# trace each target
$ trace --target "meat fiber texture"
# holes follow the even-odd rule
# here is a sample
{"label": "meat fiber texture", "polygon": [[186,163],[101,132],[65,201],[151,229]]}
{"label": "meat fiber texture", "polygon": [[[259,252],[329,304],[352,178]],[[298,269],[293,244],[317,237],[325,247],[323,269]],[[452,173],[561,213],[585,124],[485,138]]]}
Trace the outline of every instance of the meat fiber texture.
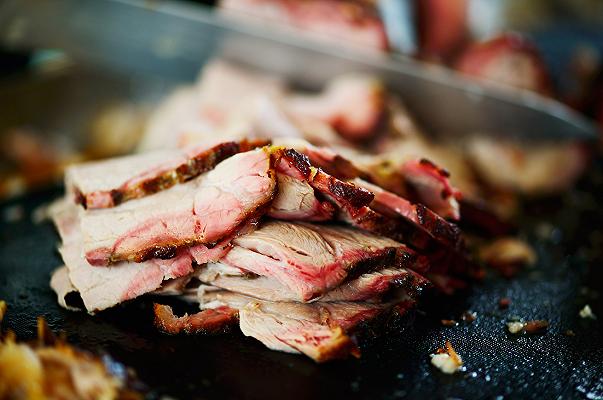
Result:
{"label": "meat fiber texture", "polygon": [[304,302],[312,300],[323,295],[330,290],[338,286],[356,269],[379,269],[385,266],[396,265],[403,267],[413,266],[414,262],[420,262],[412,250],[397,242],[354,229],[342,227],[275,221],[267,221],[257,231],[235,238],[232,242],[234,246],[221,261],[226,264],[262,276],[271,278],[288,289],[294,300]]}

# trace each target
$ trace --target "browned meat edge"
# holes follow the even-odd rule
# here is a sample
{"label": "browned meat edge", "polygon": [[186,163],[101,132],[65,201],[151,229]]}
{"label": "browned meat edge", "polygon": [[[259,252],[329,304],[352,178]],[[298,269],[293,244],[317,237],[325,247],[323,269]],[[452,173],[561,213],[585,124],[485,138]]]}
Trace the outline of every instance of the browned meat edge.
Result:
{"label": "browned meat edge", "polygon": [[[116,189],[110,191],[113,207],[118,205],[126,201],[146,196],[174,186],[175,184],[185,182],[199,175],[212,169],[222,161],[236,154],[249,151],[270,144],[268,140],[245,140],[238,142],[233,141],[221,143],[187,160],[187,162],[177,167],[175,171],[171,169],[156,176],[143,181],[133,186],[128,186],[127,183]],[[85,207],[86,209],[88,205],[86,196],[76,189],[75,197],[75,201]]]}

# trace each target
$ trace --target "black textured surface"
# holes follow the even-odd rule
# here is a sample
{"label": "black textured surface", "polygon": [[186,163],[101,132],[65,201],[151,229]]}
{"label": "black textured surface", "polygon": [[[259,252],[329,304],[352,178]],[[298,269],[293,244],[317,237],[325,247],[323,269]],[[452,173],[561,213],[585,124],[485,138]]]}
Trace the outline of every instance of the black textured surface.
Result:
{"label": "black textured surface", "polygon": [[[4,325],[25,339],[35,335],[35,317],[43,314],[53,329],[66,331],[69,339],[84,348],[106,353],[136,370],[139,378],[150,389],[149,397],[168,396],[181,399],[299,399],[494,398],[603,398],[603,305],[599,295],[602,285],[603,211],[597,203],[603,199],[602,181],[599,164],[579,188],[568,193],[563,198],[529,206],[523,219],[522,234],[535,244],[539,254],[539,264],[508,281],[491,273],[484,282],[476,285],[471,292],[448,299],[434,299],[422,304],[418,312],[364,347],[362,359],[318,365],[304,357],[269,351],[257,342],[236,332],[216,337],[170,337],[157,334],[151,326],[151,312],[148,299],[137,300],[94,317],[60,310],[48,285],[50,271],[60,263],[55,248],[58,239],[50,224],[34,225],[29,218],[33,209],[61,192],[57,190],[34,194],[0,205],[0,297],[8,301],[9,312]],[[444,375],[430,366],[428,355],[443,344],[448,338],[464,360],[467,371],[451,376]],[[539,336],[515,337],[507,333],[505,323],[512,316],[529,319],[545,319],[552,323],[547,333]],[[477,313],[477,321],[449,328],[440,325],[440,318],[459,318],[462,312],[470,309]],[[587,302],[601,318],[595,321],[578,318],[578,312]],[[6,223],[6,215],[15,214],[15,207],[23,209],[23,219]],[[498,310],[498,300],[508,296],[512,302],[508,310]],[[569,328],[575,332],[575,337],[564,334]]]}

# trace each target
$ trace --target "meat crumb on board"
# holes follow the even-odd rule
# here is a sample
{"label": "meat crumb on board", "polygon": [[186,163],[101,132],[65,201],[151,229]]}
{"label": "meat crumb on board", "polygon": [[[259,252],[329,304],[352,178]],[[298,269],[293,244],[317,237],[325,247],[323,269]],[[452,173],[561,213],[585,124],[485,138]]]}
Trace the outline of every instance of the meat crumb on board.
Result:
{"label": "meat crumb on board", "polygon": [[463,363],[462,359],[456,352],[449,341],[446,341],[445,348],[439,348],[435,353],[430,355],[431,359],[431,364],[437,368],[441,371],[446,374],[453,374],[463,369]]}

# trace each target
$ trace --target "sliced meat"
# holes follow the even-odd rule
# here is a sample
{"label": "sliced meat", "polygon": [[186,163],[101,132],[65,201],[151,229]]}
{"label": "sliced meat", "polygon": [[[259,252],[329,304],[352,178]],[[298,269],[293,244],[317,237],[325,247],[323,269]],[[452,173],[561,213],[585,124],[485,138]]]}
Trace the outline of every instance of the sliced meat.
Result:
{"label": "sliced meat", "polygon": [[254,117],[255,110],[250,110],[258,97],[280,98],[285,90],[284,82],[273,75],[267,75],[220,60],[213,60],[205,65],[197,82],[194,87],[186,87],[175,92],[159,105],[153,112],[144,135],[138,147],[140,151],[180,147],[207,142],[217,137],[224,138],[241,138],[250,134],[247,120]]}
{"label": "sliced meat", "polygon": [[406,161],[402,166],[402,173],[406,182],[416,194],[416,198],[441,217],[456,220],[460,220],[460,208],[458,200],[460,199],[460,192],[450,184],[448,172],[426,159]]}
{"label": "sliced meat", "polygon": [[[396,176],[395,183],[393,178],[388,178],[388,186],[396,186],[398,195],[401,191],[405,197],[423,204],[442,217],[456,220],[460,218],[459,205],[458,201],[461,197],[460,191],[451,185],[448,172],[427,159],[411,159],[402,163]],[[283,145],[307,156],[313,166],[320,168],[330,175],[341,180],[351,180],[358,178],[375,184],[375,167],[364,170],[348,159],[328,148],[311,145],[303,140],[295,139],[276,139],[275,144]]]}
{"label": "sliced meat", "polygon": [[112,209],[88,211],[80,218],[86,258],[92,265],[105,265],[124,260],[140,262],[152,258],[171,258],[180,248],[200,244],[213,244],[235,233],[245,225],[262,215],[269,206],[276,193],[276,179],[271,156],[265,148],[235,155],[221,163],[213,170],[190,182],[176,186],[151,196],[126,203]]}
{"label": "sliced meat", "polygon": [[395,217],[402,217],[409,221],[420,229],[428,232],[430,236],[453,248],[459,248],[462,244],[462,239],[460,229],[455,225],[445,220],[426,207],[419,204],[413,204],[407,200],[395,194],[360,179],[352,181],[359,186],[372,191],[375,196],[370,207],[388,216]]}
{"label": "sliced meat", "polygon": [[[356,227],[405,243],[414,248],[429,253],[442,248],[440,242],[444,244],[444,248],[463,249],[462,239],[458,227],[446,221],[424,206],[413,204],[402,198],[358,178],[351,182],[343,181],[322,171],[313,167],[310,163],[308,157],[292,149],[286,149],[282,153],[278,166],[280,170],[288,169],[288,174],[305,180],[321,195],[334,203],[340,211],[338,217]],[[380,201],[376,201],[374,192],[379,193]],[[387,204],[393,200],[397,204]]]}
{"label": "sliced meat", "polygon": [[187,295],[192,294],[196,295],[197,287],[192,283],[195,273],[194,271],[193,273],[189,275],[183,276],[179,278],[168,280],[163,283],[160,288],[150,293],[154,295],[173,296],[183,296]]}
{"label": "sliced meat", "polygon": [[320,168],[329,174],[343,180],[353,179],[358,177],[362,177],[366,174],[357,167],[354,163],[327,147],[321,146],[316,146],[302,139],[292,138],[275,138],[272,144],[283,146],[296,151],[307,156],[313,166]]}
{"label": "sliced meat", "polygon": [[[441,246],[438,242],[454,249],[463,249],[462,239],[458,227],[442,218],[428,208],[419,204],[414,204],[405,199],[358,178],[351,181],[343,181],[323,171],[312,166],[307,156],[291,149],[286,149],[283,153],[279,168],[285,163],[290,170],[296,171],[299,177],[305,178],[316,191],[336,204],[341,211],[339,217],[354,226],[406,243],[417,250],[430,251]],[[300,142],[301,149],[307,150],[309,147]],[[354,169],[344,167],[350,174]]]}
{"label": "sliced meat", "polygon": [[261,276],[271,277],[289,289],[294,299],[298,301],[309,301],[317,298],[340,284],[354,271],[376,270],[385,266],[398,265],[411,268],[424,268],[425,260],[401,244],[392,240],[380,237],[352,228],[277,221],[267,221],[255,232],[233,239],[234,248],[221,260],[224,263]]}
{"label": "sliced meat", "polygon": [[209,308],[226,306],[239,309],[239,324],[243,333],[259,340],[270,349],[293,353],[303,353],[318,362],[360,355],[358,347],[350,335],[360,324],[373,320],[385,311],[391,308],[393,304],[377,304],[357,302],[320,302],[309,304],[289,302],[268,302],[226,291],[211,291],[202,293],[200,300],[202,308]]}
{"label": "sliced meat", "polygon": [[127,262],[121,262],[106,268],[99,268],[91,266],[82,255],[82,236],[80,232],[78,221],[78,211],[75,205],[64,201],[53,207],[53,218],[63,242],[59,251],[69,271],[69,279],[71,283],[79,293],[87,311],[93,313],[111,307],[124,301],[132,299],[141,295],[158,289],[165,280],[172,279],[188,275],[193,272],[191,254],[187,251],[180,252],[173,259],[167,260],[154,259],[139,264]]}
{"label": "sliced meat", "polygon": [[386,268],[384,269],[364,274],[355,279],[345,282],[340,286],[330,291],[321,298],[320,301],[367,301],[380,299],[381,296],[395,289],[403,289],[406,294],[414,298],[425,288],[430,286],[430,282],[425,278],[413,271],[402,268]]}
{"label": "sliced meat", "polygon": [[294,301],[298,300],[299,296],[277,280],[272,277],[266,276],[262,276],[244,271],[239,268],[218,262],[219,263],[210,263],[200,269],[198,279],[205,284],[213,285],[220,288],[253,297],[271,301]]}
{"label": "sliced meat", "polygon": [[[361,301],[377,299],[396,288],[403,288],[408,294],[416,295],[429,283],[425,278],[407,269],[396,267],[392,267],[360,275],[359,277],[345,281],[339,286],[329,291],[317,300],[324,301]],[[264,300],[273,301],[299,301],[298,296],[287,287],[272,277],[250,274],[240,269],[232,267],[222,263],[211,263],[199,270],[198,279],[202,282],[228,290]]]}
{"label": "sliced meat", "polygon": [[267,141],[252,141],[242,140],[238,142],[232,142],[215,143],[191,147],[181,150],[165,150],[75,165],[67,169],[66,174],[67,187],[77,202],[89,209],[113,207],[129,200],[146,196],[168,188],[175,184],[189,180],[213,168],[219,163],[232,155],[266,145]]}
{"label": "sliced meat", "polygon": [[185,315],[181,317],[176,317],[173,312],[171,307],[154,303],[155,326],[164,333],[175,334],[183,333],[190,334],[197,334],[201,333],[206,334],[222,333],[238,320],[238,310],[225,306],[212,309],[207,309],[191,315]]}

